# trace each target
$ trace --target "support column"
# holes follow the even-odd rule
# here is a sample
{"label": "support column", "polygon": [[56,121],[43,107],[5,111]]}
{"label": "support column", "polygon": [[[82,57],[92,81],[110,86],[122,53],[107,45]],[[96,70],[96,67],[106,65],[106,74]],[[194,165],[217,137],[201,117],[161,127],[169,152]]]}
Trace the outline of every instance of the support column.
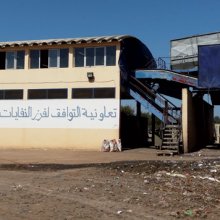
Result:
{"label": "support column", "polygon": [[183,149],[184,153],[187,153],[192,152],[193,149],[195,149],[196,139],[195,117],[194,110],[193,100],[192,99],[192,95],[189,90],[184,88],[183,90],[182,88],[182,125],[183,143]]}
{"label": "support column", "polygon": [[152,146],[155,146],[155,115],[152,114],[151,117],[152,125],[152,129],[151,127],[152,131]]}
{"label": "support column", "polygon": [[143,138],[141,134],[141,104],[138,102],[136,102],[136,109],[137,125],[137,137],[136,135],[138,145],[141,145],[142,141],[142,137]]}
{"label": "support column", "polygon": [[141,104],[138,102],[136,102],[136,115],[138,118],[139,121],[141,117]]}

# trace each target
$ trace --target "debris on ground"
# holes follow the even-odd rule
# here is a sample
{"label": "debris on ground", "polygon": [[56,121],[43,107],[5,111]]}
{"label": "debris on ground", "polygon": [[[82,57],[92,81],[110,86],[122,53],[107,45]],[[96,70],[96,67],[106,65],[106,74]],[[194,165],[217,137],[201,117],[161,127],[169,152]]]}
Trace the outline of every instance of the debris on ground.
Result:
{"label": "debris on ground", "polygon": [[170,220],[178,218],[183,219],[219,219],[220,213],[220,158],[211,158],[213,159],[189,160],[162,160],[136,161],[118,162],[102,164],[92,164],[85,166],[67,166],[56,164],[45,165],[41,164],[29,165],[0,166],[1,177],[0,186],[0,215],[2,219],[102,219],[166,219]]}

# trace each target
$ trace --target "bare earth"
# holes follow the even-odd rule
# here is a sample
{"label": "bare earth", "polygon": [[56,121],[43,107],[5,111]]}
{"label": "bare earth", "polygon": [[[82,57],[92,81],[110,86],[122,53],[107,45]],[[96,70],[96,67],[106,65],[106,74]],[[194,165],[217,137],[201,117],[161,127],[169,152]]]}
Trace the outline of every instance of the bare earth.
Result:
{"label": "bare earth", "polygon": [[114,153],[107,153],[83,151],[38,149],[24,150],[8,150],[4,149],[0,150],[0,171],[1,175],[0,182],[0,219],[8,220],[41,219],[65,220],[76,219],[174,219],[178,218],[191,219],[220,219],[220,149],[204,149],[198,152],[182,156],[156,156],[156,150],[143,148]]}

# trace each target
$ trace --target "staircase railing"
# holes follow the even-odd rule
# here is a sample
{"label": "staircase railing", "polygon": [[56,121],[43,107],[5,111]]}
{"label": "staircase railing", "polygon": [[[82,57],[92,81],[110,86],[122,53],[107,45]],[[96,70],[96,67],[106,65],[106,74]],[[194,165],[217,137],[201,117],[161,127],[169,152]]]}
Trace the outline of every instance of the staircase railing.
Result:
{"label": "staircase railing", "polygon": [[181,114],[180,112],[180,108],[176,106],[163,96],[155,91],[148,85],[146,85],[139,80],[132,76],[130,78],[129,84],[130,88],[134,90],[136,92],[143,98],[148,102],[155,108],[163,115],[163,119],[162,119],[165,124],[174,124],[172,123],[178,124],[180,119]]}

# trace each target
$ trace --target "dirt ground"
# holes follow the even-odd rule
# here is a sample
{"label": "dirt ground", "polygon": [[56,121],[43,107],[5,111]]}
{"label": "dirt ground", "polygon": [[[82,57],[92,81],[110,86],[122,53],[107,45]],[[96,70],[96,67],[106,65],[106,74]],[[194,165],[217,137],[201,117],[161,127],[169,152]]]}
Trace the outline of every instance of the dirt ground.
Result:
{"label": "dirt ground", "polygon": [[220,219],[220,149],[212,148],[206,149],[190,154],[178,156],[156,156],[156,149],[145,149],[141,148],[114,153],[64,150],[34,149],[9,150],[5,149],[0,149],[0,197],[0,219],[18,220],[53,219],[65,220],[76,219],[173,219],[179,218],[188,219]]}

